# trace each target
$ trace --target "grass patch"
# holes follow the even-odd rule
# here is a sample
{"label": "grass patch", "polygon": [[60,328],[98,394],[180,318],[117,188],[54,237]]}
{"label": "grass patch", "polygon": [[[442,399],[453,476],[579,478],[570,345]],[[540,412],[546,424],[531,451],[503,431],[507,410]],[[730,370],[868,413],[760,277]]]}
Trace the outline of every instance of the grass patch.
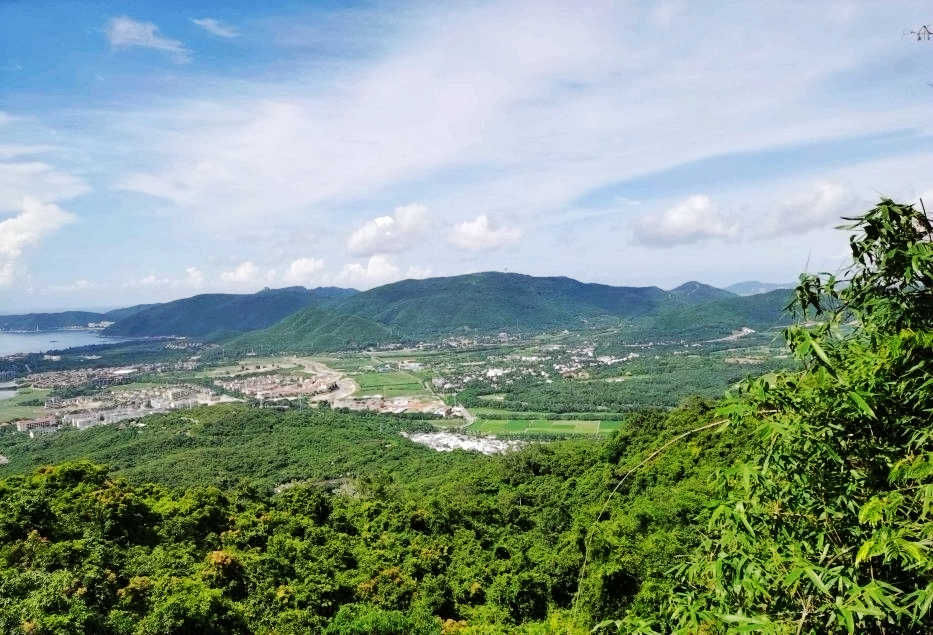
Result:
{"label": "grass patch", "polygon": [[[468,428],[472,431],[485,434],[512,435],[576,434],[588,434],[607,433],[617,429],[621,422],[615,421],[611,422],[578,420],[517,419],[480,419]],[[605,424],[615,424],[609,426]]]}
{"label": "grass patch", "polygon": [[43,405],[26,405],[39,399],[43,402],[50,391],[46,389],[35,389],[27,388],[21,390],[11,398],[0,400],[0,423],[8,423],[16,420],[34,418],[40,416],[44,413],[44,409]]}
{"label": "grass patch", "polygon": [[415,396],[428,394],[424,387],[420,378],[414,374],[402,371],[381,373],[365,372],[352,377],[360,385],[357,395],[380,394],[385,397],[408,396]]}

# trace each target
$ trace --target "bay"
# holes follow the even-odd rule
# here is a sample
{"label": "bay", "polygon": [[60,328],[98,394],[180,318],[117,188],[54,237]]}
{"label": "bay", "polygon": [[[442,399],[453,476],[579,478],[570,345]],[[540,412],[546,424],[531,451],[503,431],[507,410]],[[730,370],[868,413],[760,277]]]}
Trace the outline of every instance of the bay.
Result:
{"label": "bay", "polygon": [[30,333],[0,331],[0,356],[22,353],[37,353],[86,345],[111,343],[125,341],[125,338],[103,336],[99,332],[90,330],[73,330],[69,329]]}

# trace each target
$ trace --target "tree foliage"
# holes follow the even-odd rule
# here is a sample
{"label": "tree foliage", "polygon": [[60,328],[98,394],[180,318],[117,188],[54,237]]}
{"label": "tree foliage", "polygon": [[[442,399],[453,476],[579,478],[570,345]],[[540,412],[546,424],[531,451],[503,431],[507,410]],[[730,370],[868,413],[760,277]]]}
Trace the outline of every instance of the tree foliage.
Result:
{"label": "tree foliage", "polygon": [[773,374],[749,383],[720,409],[734,421],[735,433],[758,435],[762,450],[754,457],[718,474],[718,496],[709,509],[706,533],[699,548],[672,573],[685,581],[674,599],[667,627],[689,632],[765,631],[770,632],[930,632],[933,628],[933,542],[933,306],[933,232],[924,211],[884,200],[850,224],[853,264],[841,277],[803,275],[794,296],[797,310],[815,312],[819,323],[799,325],[786,330],[787,342],[806,368],[802,372]]}

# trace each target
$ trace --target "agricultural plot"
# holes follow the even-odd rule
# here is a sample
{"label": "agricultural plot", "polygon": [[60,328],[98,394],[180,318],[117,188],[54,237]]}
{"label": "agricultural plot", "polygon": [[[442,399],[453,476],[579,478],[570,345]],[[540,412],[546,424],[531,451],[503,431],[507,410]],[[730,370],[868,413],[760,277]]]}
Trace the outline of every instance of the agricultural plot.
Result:
{"label": "agricultural plot", "polygon": [[359,386],[356,395],[367,395],[378,394],[388,398],[400,396],[415,396],[428,394],[420,377],[408,372],[398,371],[396,372],[365,372],[352,376]]}
{"label": "agricultural plot", "polygon": [[43,389],[23,389],[11,398],[0,400],[0,423],[8,423],[16,420],[32,418],[40,416],[44,413],[44,400],[50,391]]}
{"label": "agricultural plot", "polygon": [[618,429],[621,421],[564,420],[540,419],[480,419],[469,427],[469,431],[485,434],[510,435],[589,434],[593,435],[612,432]]}

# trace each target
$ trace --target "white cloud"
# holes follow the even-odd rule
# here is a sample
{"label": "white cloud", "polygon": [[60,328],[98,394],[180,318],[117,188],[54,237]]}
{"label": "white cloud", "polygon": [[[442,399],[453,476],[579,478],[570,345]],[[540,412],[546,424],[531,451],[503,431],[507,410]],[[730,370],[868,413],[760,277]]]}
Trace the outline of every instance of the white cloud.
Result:
{"label": "white cloud", "polygon": [[141,288],[160,287],[171,286],[173,281],[171,279],[164,277],[160,277],[155,274],[150,274],[139,279],[136,279],[125,282],[123,286],[129,288]]}
{"label": "white cloud", "polygon": [[869,205],[857,196],[846,186],[837,183],[823,182],[793,196],[779,207],[778,211],[774,214],[759,228],[750,229],[756,236],[765,238],[789,235],[803,234],[815,230],[828,229],[842,224],[841,216],[845,215],[852,216],[862,212]]}
{"label": "white cloud", "polygon": [[226,282],[240,284],[250,283],[256,281],[260,276],[259,268],[251,261],[244,261],[232,270],[221,273],[221,279]]}
{"label": "white cloud", "polygon": [[712,239],[737,239],[742,231],[739,222],[726,216],[707,195],[694,195],[660,214],[643,217],[630,224],[635,242],[654,247],[664,247],[701,242]]}
{"label": "white cloud", "polygon": [[202,287],[205,279],[202,271],[193,266],[186,268],[186,276],[185,281],[187,285],[196,288]]}
{"label": "white cloud", "polygon": [[352,287],[369,288],[401,279],[399,268],[386,256],[379,253],[370,257],[365,264],[353,263],[345,265],[336,279],[339,284]]}
{"label": "white cloud", "polygon": [[202,271],[193,265],[185,268],[184,276],[180,277],[172,277],[165,275],[159,275],[152,273],[137,279],[130,280],[123,283],[123,288],[141,288],[145,289],[158,288],[181,290],[198,289],[204,286],[205,281],[205,277]]}
{"label": "white cloud", "polygon": [[112,47],[118,49],[133,47],[149,48],[167,53],[178,63],[184,63],[190,61],[190,52],[180,41],[160,36],[158,27],[154,23],[137,21],[125,16],[111,18],[107,25],[106,33]]}
{"label": "white cloud", "polygon": [[433,272],[431,267],[421,267],[412,265],[408,268],[404,277],[411,279],[422,279],[432,277]]}
{"label": "white cloud", "polygon": [[453,244],[464,249],[477,250],[490,249],[516,242],[521,238],[521,231],[515,227],[497,227],[492,224],[486,214],[481,214],[471,221],[462,222],[454,226],[448,240]]}
{"label": "white cloud", "polygon": [[0,163],[0,213],[18,210],[24,198],[35,196],[33,193],[41,193],[41,199],[50,202],[66,200],[90,192],[91,189],[84,180],[45,163],[36,161],[11,163],[4,162]]}
{"label": "white cloud", "polygon": [[324,269],[324,261],[320,259],[305,257],[294,260],[288,267],[283,276],[285,281],[294,284],[309,284],[318,279],[318,274]]}
{"label": "white cloud", "polygon": [[352,255],[369,256],[379,253],[386,253],[402,251],[410,247],[426,231],[429,221],[426,206],[414,203],[394,208],[394,216],[383,216],[372,219],[353,232],[347,240],[347,248]]}
{"label": "white cloud", "polygon": [[200,19],[191,19],[192,22],[214,35],[225,38],[234,38],[240,36],[237,29],[218,20],[211,18],[202,18]]}
{"label": "white cloud", "polygon": [[22,202],[21,211],[18,215],[0,222],[0,287],[12,284],[17,268],[17,263],[25,248],[36,244],[45,236],[74,221],[76,216],[51,203],[44,204],[31,197],[25,197]]}

